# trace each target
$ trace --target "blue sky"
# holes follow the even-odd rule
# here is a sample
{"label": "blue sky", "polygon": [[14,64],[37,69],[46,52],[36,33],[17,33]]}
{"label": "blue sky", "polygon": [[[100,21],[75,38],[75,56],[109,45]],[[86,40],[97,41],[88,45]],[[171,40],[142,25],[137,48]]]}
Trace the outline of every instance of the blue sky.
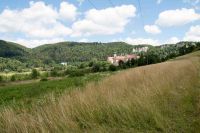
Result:
{"label": "blue sky", "polygon": [[[101,42],[124,41],[133,45],[148,43],[154,45],[158,45],[166,43],[175,43],[179,41],[200,41],[200,0],[55,0],[35,0],[31,1],[27,0],[0,0],[0,39],[17,42],[28,47],[35,47],[42,44],[59,42],[62,41],[78,41],[82,42],[89,41]],[[139,1],[142,9],[140,11]]]}

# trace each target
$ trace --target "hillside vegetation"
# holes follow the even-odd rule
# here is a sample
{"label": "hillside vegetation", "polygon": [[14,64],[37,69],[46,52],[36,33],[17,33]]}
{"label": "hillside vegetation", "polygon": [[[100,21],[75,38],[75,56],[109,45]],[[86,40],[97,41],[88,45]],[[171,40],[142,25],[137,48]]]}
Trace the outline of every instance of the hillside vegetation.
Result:
{"label": "hillside vegetation", "polygon": [[99,60],[106,60],[108,56],[114,56],[112,55],[116,52],[122,54],[120,53],[129,54],[132,52],[133,46],[123,42],[105,43],[87,43],[69,42],[61,42],[63,43],[52,44],[41,46],[34,49],[33,50],[33,55],[47,63],[49,61],[55,61],[56,63],[65,62],[78,62],[89,61],[94,58],[98,59]]}
{"label": "hillside vegetation", "polygon": [[13,58],[20,59],[28,55],[29,53],[29,49],[25,47],[24,47],[21,45],[15,43],[3,41],[4,40],[0,40],[0,57],[9,58]]}
{"label": "hillside vegetation", "polygon": [[49,103],[41,107],[36,105],[31,110],[25,109],[12,110],[14,109],[6,107],[0,111],[0,131],[9,133],[12,132],[63,132],[153,132],[169,132],[178,133],[185,132],[189,133],[196,132],[200,132],[200,89],[200,50],[198,52],[185,56],[179,58],[173,61],[170,61],[154,65],[145,66],[127,70],[118,73],[105,79],[97,84],[88,84],[83,91],[77,90],[70,93],[64,94],[57,101],[53,96],[49,98]]}
{"label": "hillside vegetation", "polygon": [[[188,53],[200,48],[200,42],[182,42],[175,44],[170,44],[158,46],[144,45],[139,45],[135,46],[122,42],[103,43],[97,42],[86,43],[80,42],[63,42],[52,44],[48,44],[37,47],[32,49],[24,47],[18,44],[1,40],[0,41],[0,57],[8,59],[12,59],[17,60],[23,63],[22,65],[18,65],[22,68],[32,68],[36,67],[49,68],[54,67],[58,65],[63,62],[67,62],[69,66],[70,65],[79,65],[83,62],[88,62],[92,60],[105,61],[107,60],[107,57],[112,56],[115,52],[119,55],[128,54],[133,54],[133,48],[139,48],[147,46],[149,49],[147,53],[139,53],[140,55],[143,54],[144,58],[148,57],[150,64],[161,62],[169,59],[175,57]],[[9,65],[7,70],[12,71],[16,71],[16,69],[19,71],[23,71],[22,69],[20,70],[16,64],[13,69]],[[0,71],[4,71],[1,68]]]}

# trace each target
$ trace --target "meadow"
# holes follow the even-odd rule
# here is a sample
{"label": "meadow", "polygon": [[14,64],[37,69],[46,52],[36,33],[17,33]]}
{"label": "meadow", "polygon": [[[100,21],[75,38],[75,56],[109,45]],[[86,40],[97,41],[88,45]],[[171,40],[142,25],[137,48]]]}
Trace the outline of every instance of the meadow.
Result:
{"label": "meadow", "polygon": [[[33,103],[30,108],[16,108],[8,106],[1,107],[0,114],[0,131],[7,133],[15,132],[19,133],[36,132],[48,132],[52,133],[57,132],[146,132],[150,133],[161,132],[167,133],[171,132],[176,133],[185,132],[189,133],[196,132],[200,132],[200,51],[162,63],[134,68],[122,71],[110,76],[106,77],[102,80],[98,82],[89,82],[80,91],[79,86],[74,85],[74,90],[69,92],[66,90],[58,97],[55,95],[48,95],[47,102],[44,104],[40,105]],[[37,86],[36,84],[30,85],[39,91],[36,95],[43,93],[44,90],[38,90],[44,83],[41,83]],[[56,86],[52,86],[52,88],[57,89],[61,88],[62,84],[55,81]],[[9,88],[4,88],[2,92],[5,94],[0,97],[8,95]],[[15,90],[13,87],[13,94],[21,89]],[[66,81],[62,81],[65,87]],[[22,92],[28,88],[25,86]],[[29,95],[26,97],[34,96],[34,94]],[[80,80],[77,78],[76,82]]]}
{"label": "meadow", "polygon": [[30,107],[30,109],[33,103],[37,104],[41,104],[45,101],[45,97],[49,97],[46,95],[56,95],[57,98],[60,95],[64,92],[69,92],[75,89],[79,89],[79,90],[85,86],[88,82],[95,82],[99,81],[102,77],[109,75],[109,73],[97,73],[95,74],[90,74],[85,76],[73,77],[60,77],[52,79],[53,80],[41,81],[40,79],[34,80],[11,82],[3,84],[1,84],[0,89],[0,107],[5,106],[19,107]]}

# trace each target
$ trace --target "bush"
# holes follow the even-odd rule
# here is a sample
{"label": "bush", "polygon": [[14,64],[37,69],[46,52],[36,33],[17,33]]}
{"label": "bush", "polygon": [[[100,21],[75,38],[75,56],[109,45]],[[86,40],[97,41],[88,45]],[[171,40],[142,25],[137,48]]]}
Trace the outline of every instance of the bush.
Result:
{"label": "bush", "polygon": [[87,64],[86,63],[82,63],[79,65],[79,69],[82,69],[87,67]]}
{"label": "bush", "polygon": [[51,71],[50,74],[53,78],[54,77],[58,76],[58,74],[57,69],[56,71],[55,69]]}
{"label": "bush", "polygon": [[80,70],[74,70],[76,71],[71,71],[69,74],[70,77],[75,77],[84,76],[85,75],[84,71]]}
{"label": "bush", "polygon": [[10,80],[12,81],[16,81],[16,76],[14,75],[12,75]]}
{"label": "bush", "polygon": [[109,67],[109,71],[116,71],[117,69],[118,68],[114,65],[112,63]]}
{"label": "bush", "polygon": [[88,65],[90,67],[92,67],[94,63],[94,62],[91,61]]}
{"label": "bush", "polygon": [[39,73],[36,69],[32,69],[31,78],[33,79],[37,79],[40,74]]}
{"label": "bush", "polygon": [[0,82],[4,81],[3,80],[3,77],[1,75],[0,77]]}
{"label": "bush", "polygon": [[92,68],[92,72],[99,72],[100,70],[100,65],[98,64],[94,64]]}
{"label": "bush", "polygon": [[131,59],[131,66],[137,66],[137,59],[135,60],[136,59]]}
{"label": "bush", "polygon": [[125,63],[126,67],[130,68],[132,65],[132,64],[131,60],[129,60]]}
{"label": "bush", "polygon": [[48,81],[48,79],[47,78],[43,78],[39,81]]}
{"label": "bush", "polygon": [[128,68],[127,67],[125,63],[123,62],[125,61],[120,60],[119,63],[119,68],[124,69]]}

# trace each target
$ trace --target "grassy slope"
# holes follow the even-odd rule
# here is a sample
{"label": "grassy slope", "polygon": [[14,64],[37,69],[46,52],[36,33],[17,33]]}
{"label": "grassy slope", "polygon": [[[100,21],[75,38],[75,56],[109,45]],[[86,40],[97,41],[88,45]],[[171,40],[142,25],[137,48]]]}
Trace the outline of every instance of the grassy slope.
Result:
{"label": "grassy slope", "polygon": [[127,70],[105,79],[97,85],[95,84],[89,84],[84,91],[75,91],[69,94],[63,95],[58,101],[50,100],[48,105],[41,107],[36,105],[32,110],[14,110],[6,107],[0,114],[0,130],[6,132],[84,132],[154,132],[188,132],[200,132],[200,89],[200,52],[196,52],[173,61]]}

